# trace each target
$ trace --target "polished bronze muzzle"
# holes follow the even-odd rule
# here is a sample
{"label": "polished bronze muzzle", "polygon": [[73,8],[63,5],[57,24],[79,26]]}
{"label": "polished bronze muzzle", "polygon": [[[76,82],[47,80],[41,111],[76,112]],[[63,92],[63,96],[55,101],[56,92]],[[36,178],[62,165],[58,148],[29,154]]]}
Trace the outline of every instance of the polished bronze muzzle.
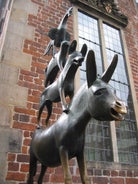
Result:
{"label": "polished bronze muzzle", "polygon": [[117,100],[116,102],[115,100],[115,104],[114,102],[111,109],[111,113],[112,117],[116,120],[114,121],[122,121],[123,120],[125,115],[127,112],[127,108],[124,102],[123,102],[119,100]]}

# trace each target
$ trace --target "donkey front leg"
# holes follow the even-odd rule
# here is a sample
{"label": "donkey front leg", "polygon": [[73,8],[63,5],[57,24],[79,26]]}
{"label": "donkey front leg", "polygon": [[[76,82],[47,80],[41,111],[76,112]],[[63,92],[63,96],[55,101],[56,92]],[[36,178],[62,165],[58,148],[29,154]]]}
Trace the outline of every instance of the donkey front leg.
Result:
{"label": "donkey front leg", "polygon": [[40,175],[38,179],[38,184],[42,184],[44,175],[47,168],[48,167],[42,164],[41,166],[41,170]]}
{"label": "donkey front leg", "polygon": [[72,184],[71,174],[69,168],[68,156],[68,152],[66,149],[65,150],[63,146],[59,148],[60,158],[61,160],[61,164],[63,169],[64,174],[64,178],[65,184]]}
{"label": "donkey front leg", "polygon": [[35,176],[37,168],[37,159],[34,154],[32,150],[32,146],[30,146],[30,157],[29,170],[29,176],[27,182],[27,184],[33,184],[33,177]]}
{"label": "donkey front leg", "polygon": [[82,183],[85,184],[90,184],[89,179],[87,173],[86,161],[85,160],[84,151],[83,151],[77,156],[77,160],[79,168],[81,179]]}
{"label": "donkey front leg", "polygon": [[63,112],[68,113],[69,112],[68,105],[66,101],[65,93],[63,84],[60,88],[59,86],[59,93],[61,101],[62,107]]}

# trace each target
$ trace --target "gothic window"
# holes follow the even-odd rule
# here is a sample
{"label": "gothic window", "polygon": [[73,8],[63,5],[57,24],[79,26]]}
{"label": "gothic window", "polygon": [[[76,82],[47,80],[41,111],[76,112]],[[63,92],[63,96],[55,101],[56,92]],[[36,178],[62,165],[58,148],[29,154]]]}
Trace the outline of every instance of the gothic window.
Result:
{"label": "gothic window", "polygon": [[[100,122],[92,119],[88,126],[86,136],[86,145],[85,149],[87,154],[87,159],[90,161],[96,160],[97,161],[114,161],[124,163],[138,164],[138,143],[137,136],[136,121],[131,92],[126,66],[126,64],[121,34],[121,30],[107,23],[98,17],[98,18],[93,17],[87,14],[82,11],[78,10],[78,33],[79,43],[80,47],[83,43],[86,43],[89,49],[93,49],[95,53],[98,71],[98,74],[101,75],[104,69],[104,65],[108,66],[112,59],[114,54],[118,54],[119,62],[116,70],[114,74],[110,83],[111,88],[115,91],[118,97],[125,102],[128,107],[128,113],[126,116],[124,121],[120,122]],[[85,73],[86,71],[85,64],[84,62],[80,70],[80,85],[83,84],[86,79]]]}

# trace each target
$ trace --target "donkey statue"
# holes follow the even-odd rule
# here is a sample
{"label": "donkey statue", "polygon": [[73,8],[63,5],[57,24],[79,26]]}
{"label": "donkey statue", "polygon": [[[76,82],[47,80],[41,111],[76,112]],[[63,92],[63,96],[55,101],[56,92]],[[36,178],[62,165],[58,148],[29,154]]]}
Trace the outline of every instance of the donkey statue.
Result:
{"label": "donkey statue", "polygon": [[97,78],[96,66],[94,53],[91,49],[87,55],[86,62],[87,82],[79,90],[74,96],[70,104],[69,110],[68,114],[63,112],[57,121],[47,129],[43,129],[42,127],[38,127],[34,133],[31,143],[30,150],[30,163],[29,176],[27,184],[33,184],[33,177],[36,175],[37,161],[40,161],[41,165],[41,171],[40,175],[38,179],[38,184],[42,184],[43,177],[48,166],[49,167],[54,167],[62,165],[64,176],[64,180],[65,184],[72,184],[71,174],[70,173],[68,160],[76,156],[80,172],[81,180],[83,184],[88,184],[89,180],[87,175],[87,171],[86,164],[84,157],[85,130],[87,125],[91,118],[94,118],[98,120],[109,121],[116,120],[118,121],[123,120],[124,116],[126,113],[126,107],[124,103],[117,98],[110,88],[108,84],[116,67],[118,58],[117,55],[115,55],[109,67],[103,74],[101,78]]}
{"label": "donkey statue", "polygon": [[57,80],[47,87],[43,92],[41,96],[40,102],[40,106],[38,114],[38,123],[40,120],[41,114],[45,106],[46,106],[48,111],[48,115],[46,119],[46,125],[51,115],[52,109],[52,102],[57,102],[61,101],[63,111],[66,112],[68,112],[68,107],[65,96],[69,96],[71,100],[74,94],[74,79],[76,72],[78,68],[82,63],[86,54],[87,50],[87,48],[86,44],[83,44],[81,51],[76,51],[76,50],[77,43],[75,39],[71,44],[69,48],[69,53],[68,58],[64,67],[59,76]]}

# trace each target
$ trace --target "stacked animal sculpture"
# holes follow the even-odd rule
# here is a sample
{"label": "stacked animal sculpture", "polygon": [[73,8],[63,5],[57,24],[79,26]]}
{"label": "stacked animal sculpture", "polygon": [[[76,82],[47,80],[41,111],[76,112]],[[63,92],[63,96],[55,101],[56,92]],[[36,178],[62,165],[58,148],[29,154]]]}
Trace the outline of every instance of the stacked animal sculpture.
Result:
{"label": "stacked animal sculpture", "polygon": [[[51,115],[52,111],[52,102],[57,102],[61,101],[62,107],[64,112],[68,112],[67,102],[65,96],[69,96],[71,100],[74,94],[74,79],[76,72],[78,68],[81,64],[85,56],[87,51],[87,47],[85,43],[83,46],[81,52],[76,51],[76,49],[77,43],[75,39],[71,44],[69,43],[70,37],[70,36],[66,29],[67,27],[67,21],[69,16],[71,16],[73,7],[70,7],[65,14],[62,19],[58,27],[57,28],[53,28],[49,31],[48,35],[51,39],[44,53],[44,55],[49,54],[51,48],[53,49],[52,56],[53,56],[45,70],[45,80],[44,84],[45,88],[41,96],[40,102],[40,106],[38,114],[38,122],[40,122],[40,118],[43,110],[46,105],[48,113],[46,120],[46,124],[47,124]],[[55,52],[55,47],[60,47],[60,49],[56,54]],[[56,78],[59,71],[61,72],[57,81],[55,81]],[[68,60],[67,57],[67,53],[68,55]]]}
{"label": "stacked animal sculpture", "polygon": [[[38,180],[38,184],[42,184],[43,177],[47,168],[62,165],[64,176],[65,184],[72,184],[71,174],[70,173],[68,160],[76,156],[80,172],[81,180],[83,184],[88,184],[89,180],[87,175],[87,171],[84,153],[85,134],[85,130],[87,125],[91,118],[94,118],[98,120],[109,121],[115,120],[119,121],[122,120],[126,112],[126,107],[123,102],[119,100],[110,88],[108,84],[113,74],[117,64],[117,55],[114,56],[113,60],[108,68],[104,73],[101,78],[97,78],[96,66],[94,53],[91,49],[87,54],[86,61],[86,71],[87,81],[79,90],[73,98],[69,106],[69,112],[67,113],[63,112],[57,121],[53,125],[46,129],[41,128],[43,127],[38,127],[34,133],[31,143],[30,150],[30,166],[29,173],[28,184],[33,184],[33,178],[36,174],[37,162],[38,160],[41,164],[41,172]],[[80,58],[82,59],[82,55]]]}
{"label": "stacked animal sculpture", "polygon": [[[77,70],[83,61],[87,51],[87,47],[86,44],[83,45],[81,51],[76,51],[76,50],[77,43],[75,39],[71,44],[69,48],[69,53],[68,58],[63,69],[60,74],[57,80],[47,87],[46,87],[41,96],[40,105],[38,116],[38,123],[40,120],[41,114],[45,106],[46,106],[48,111],[48,115],[46,119],[46,125],[51,115],[52,109],[52,102],[57,102],[61,101],[63,111],[66,112],[69,110],[67,105],[66,98],[64,97],[69,96],[71,100],[74,94],[74,78]],[[61,59],[60,62],[65,61],[66,58],[68,42],[64,41],[65,42],[62,42],[61,50],[56,55],[50,64],[51,68],[53,68],[55,62],[59,62],[59,59]],[[53,81],[53,78],[51,78],[51,81]],[[61,53],[65,53],[64,55]],[[53,73],[52,77],[54,75]],[[61,56],[59,57],[56,56]],[[64,47],[65,45],[65,49]]]}
{"label": "stacked animal sculpture", "polygon": [[56,53],[52,58],[49,63],[46,69],[45,70],[45,83],[44,81],[45,88],[49,85],[53,83],[55,80],[60,69],[61,72],[66,62],[67,53],[69,48],[69,42],[65,41],[63,41],[61,45],[61,47],[59,51],[59,52]]}

